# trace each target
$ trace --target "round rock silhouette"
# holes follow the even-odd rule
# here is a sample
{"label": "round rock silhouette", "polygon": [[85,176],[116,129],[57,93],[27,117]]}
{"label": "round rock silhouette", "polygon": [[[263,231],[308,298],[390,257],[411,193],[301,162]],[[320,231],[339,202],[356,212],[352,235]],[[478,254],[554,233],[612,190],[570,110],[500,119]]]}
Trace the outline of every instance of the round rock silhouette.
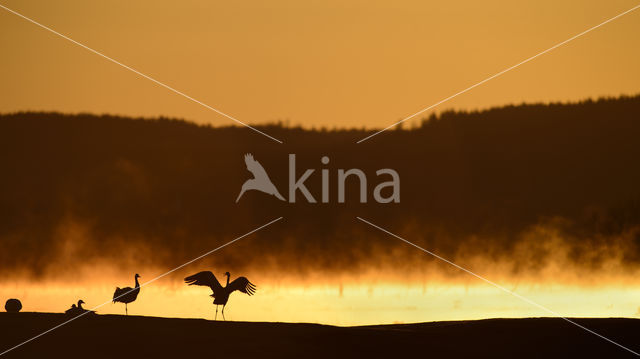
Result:
{"label": "round rock silhouette", "polygon": [[10,313],[15,313],[19,312],[22,308],[22,304],[21,304],[20,300],[12,298],[13,299],[8,299],[5,304],[5,310]]}

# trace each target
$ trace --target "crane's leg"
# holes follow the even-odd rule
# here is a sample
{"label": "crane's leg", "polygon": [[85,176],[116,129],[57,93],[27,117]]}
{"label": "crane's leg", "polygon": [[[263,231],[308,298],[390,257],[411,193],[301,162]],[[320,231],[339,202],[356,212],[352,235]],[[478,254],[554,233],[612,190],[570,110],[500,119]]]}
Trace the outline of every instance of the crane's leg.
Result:
{"label": "crane's leg", "polygon": [[217,304],[216,306],[216,314],[214,320],[217,320],[218,306]]}
{"label": "crane's leg", "polygon": [[224,311],[226,304],[224,304],[222,310],[222,315],[224,320],[226,321],[226,319],[224,315]]}
{"label": "crane's leg", "polygon": [[125,303],[125,312],[127,316],[128,314],[128,310],[127,303]]}

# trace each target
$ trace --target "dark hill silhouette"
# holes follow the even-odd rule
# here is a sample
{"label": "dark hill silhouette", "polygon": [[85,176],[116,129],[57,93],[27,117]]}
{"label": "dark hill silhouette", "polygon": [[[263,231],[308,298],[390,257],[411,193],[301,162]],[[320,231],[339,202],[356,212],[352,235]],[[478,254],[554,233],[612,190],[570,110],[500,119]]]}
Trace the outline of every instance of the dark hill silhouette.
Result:
{"label": "dark hill silhouette", "polygon": [[[372,132],[368,130],[309,130],[272,125],[260,127],[286,143],[281,145],[265,139],[242,127],[211,128],[173,119],[134,119],[106,115],[43,113],[0,114],[0,266],[4,269],[25,269],[35,276],[52,273],[57,258],[88,261],[99,256],[117,263],[125,252],[168,269],[281,215],[287,220],[226,249],[225,256],[216,259],[216,267],[229,267],[251,275],[251,268],[284,270],[300,274],[317,269],[354,273],[367,266],[420,273],[414,263],[432,263],[427,257],[354,220],[356,215],[366,218],[462,264],[474,256],[511,262],[514,274],[535,270],[556,259],[585,271],[597,271],[608,258],[619,258],[622,273],[640,268],[640,165],[640,96],[566,104],[542,104],[511,106],[475,112],[448,112],[426,119],[419,128],[389,131],[359,145],[354,143]],[[306,186],[320,200],[320,168],[331,169],[331,204],[305,204],[300,192],[295,206],[259,191],[247,191],[236,205],[235,201],[248,175],[243,158],[251,152],[266,170],[274,184],[287,199],[287,154],[296,153],[299,174],[306,168],[316,169]],[[355,168],[364,169],[369,179],[369,199],[377,182],[375,170],[389,166],[401,174],[401,202],[397,204],[359,203],[356,181],[347,184],[347,204],[336,204],[336,168]],[[532,238],[538,225],[555,230],[567,248],[568,257],[559,259],[541,245],[546,237]],[[72,247],[73,256],[62,250],[63,228],[81,228],[84,232]],[[532,247],[520,258],[513,249],[524,245]],[[137,255],[148,248],[153,248],[154,256]],[[324,168],[320,160],[325,154],[332,160]]]}
{"label": "dark hill silhouette", "polygon": [[[217,357],[240,358],[387,358],[404,357],[467,358],[632,358],[631,354],[560,319],[552,318],[507,319],[350,327],[340,327],[301,323],[219,322],[197,319],[176,319],[128,316],[101,315],[88,318],[80,318],[7,354],[5,358],[46,357],[84,358],[143,357],[162,358],[189,357],[210,357],[214,352]],[[68,319],[63,314],[23,313],[13,316],[0,312],[0,352]],[[632,319],[609,318],[605,319],[573,319],[578,322],[636,351],[640,350],[637,334],[640,330],[640,320]]]}

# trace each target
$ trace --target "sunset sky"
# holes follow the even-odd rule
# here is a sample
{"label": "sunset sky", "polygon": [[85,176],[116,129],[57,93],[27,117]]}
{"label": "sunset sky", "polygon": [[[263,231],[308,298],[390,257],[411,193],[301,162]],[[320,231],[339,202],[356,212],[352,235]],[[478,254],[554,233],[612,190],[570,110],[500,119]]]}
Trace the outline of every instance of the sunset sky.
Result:
{"label": "sunset sky", "polygon": [[[247,123],[261,123],[282,120],[297,125],[339,127],[382,127],[394,122],[525,59],[638,4],[633,0],[620,0],[589,2],[574,0],[473,1],[266,1],[112,1],[108,2],[5,0],[2,4]],[[0,112],[28,110],[105,113],[139,116],[172,116],[215,125],[229,125],[234,123],[206,109],[4,10],[0,11]],[[559,101],[639,93],[640,49],[636,35],[640,32],[640,13],[633,12],[437,108],[473,109],[513,103]]]}
{"label": "sunset sky", "polygon": [[[234,320],[314,322],[344,325],[551,315],[437,260],[355,219],[362,215],[566,316],[638,317],[639,225],[623,215],[637,212],[639,170],[635,164],[637,121],[621,115],[610,125],[607,111],[633,108],[639,99],[622,98],[619,103],[588,104],[601,111],[589,118],[591,107],[535,108],[549,113],[532,120],[528,109],[434,123],[431,127],[386,137],[393,148],[355,146],[350,132],[299,131],[279,128],[288,145],[274,150],[270,141],[232,129],[208,129],[175,122],[127,121],[110,117],[26,118],[4,115],[0,134],[0,225],[0,269],[12,273],[0,279],[0,299],[20,297],[27,311],[61,312],[81,297],[89,308],[108,302],[116,286],[133,286],[133,273],[140,272],[143,283],[278,216],[285,220],[229,249],[149,285],[129,308],[130,314],[212,318],[214,311],[208,289],[184,286],[183,276],[214,267],[220,281],[225,271],[249,277],[259,288],[255,298],[235,293],[226,312]],[[526,0],[518,1],[282,1],[48,1],[0,0],[1,4],[248,124],[280,122],[312,128],[380,128],[391,124],[639,4],[635,1]],[[173,117],[215,126],[236,125],[232,121],[0,8],[0,114],[27,111]],[[640,93],[640,8],[444,104],[435,110],[473,110],[526,102],[563,102]],[[300,205],[247,195],[239,205],[232,202],[248,175],[242,158],[250,150],[268,168],[276,187],[286,188],[286,154],[300,153],[299,168],[316,168],[315,191],[320,170],[361,166],[370,172],[387,166],[402,173],[403,202],[389,205]],[[99,313],[124,313],[123,305],[107,303]],[[332,162],[323,168],[319,158],[329,154]],[[476,124],[485,119],[501,132]],[[523,123],[510,122],[512,114]]]}

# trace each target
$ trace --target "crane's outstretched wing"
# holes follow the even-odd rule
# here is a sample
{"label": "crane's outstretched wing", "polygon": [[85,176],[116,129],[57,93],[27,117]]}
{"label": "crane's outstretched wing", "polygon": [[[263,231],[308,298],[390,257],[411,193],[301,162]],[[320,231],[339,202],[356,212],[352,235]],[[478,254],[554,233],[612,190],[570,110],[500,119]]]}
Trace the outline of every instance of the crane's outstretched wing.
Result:
{"label": "crane's outstretched wing", "polygon": [[254,176],[254,178],[259,180],[262,179],[266,179],[268,180],[269,178],[266,172],[260,163],[253,158],[252,154],[246,154],[245,157],[245,161],[247,168]]}
{"label": "crane's outstretched wing", "polygon": [[210,287],[213,292],[214,297],[218,291],[218,293],[221,291],[222,287],[217,279],[214,274],[210,271],[203,271],[196,274],[189,276],[185,278],[185,282],[189,285],[195,285],[206,286]]}
{"label": "crane's outstretched wing", "polygon": [[229,293],[231,293],[236,290],[238,290],[249,295],[253,295],[254,294],[256,290],[256,286],[250,282],[249,281],[246,277],[239,277],[230,283],[227,287],[228,289],[229,287]]}
{"label": "crane's outstretched wing", "polygon": [[232,292],[238,290],[243,293],[247,293],[249,295],[253,295],[256,291],[256,286],[252,283],[245,277],[238,277],[226,287],[229,288],[229,294],[234,293]]}

